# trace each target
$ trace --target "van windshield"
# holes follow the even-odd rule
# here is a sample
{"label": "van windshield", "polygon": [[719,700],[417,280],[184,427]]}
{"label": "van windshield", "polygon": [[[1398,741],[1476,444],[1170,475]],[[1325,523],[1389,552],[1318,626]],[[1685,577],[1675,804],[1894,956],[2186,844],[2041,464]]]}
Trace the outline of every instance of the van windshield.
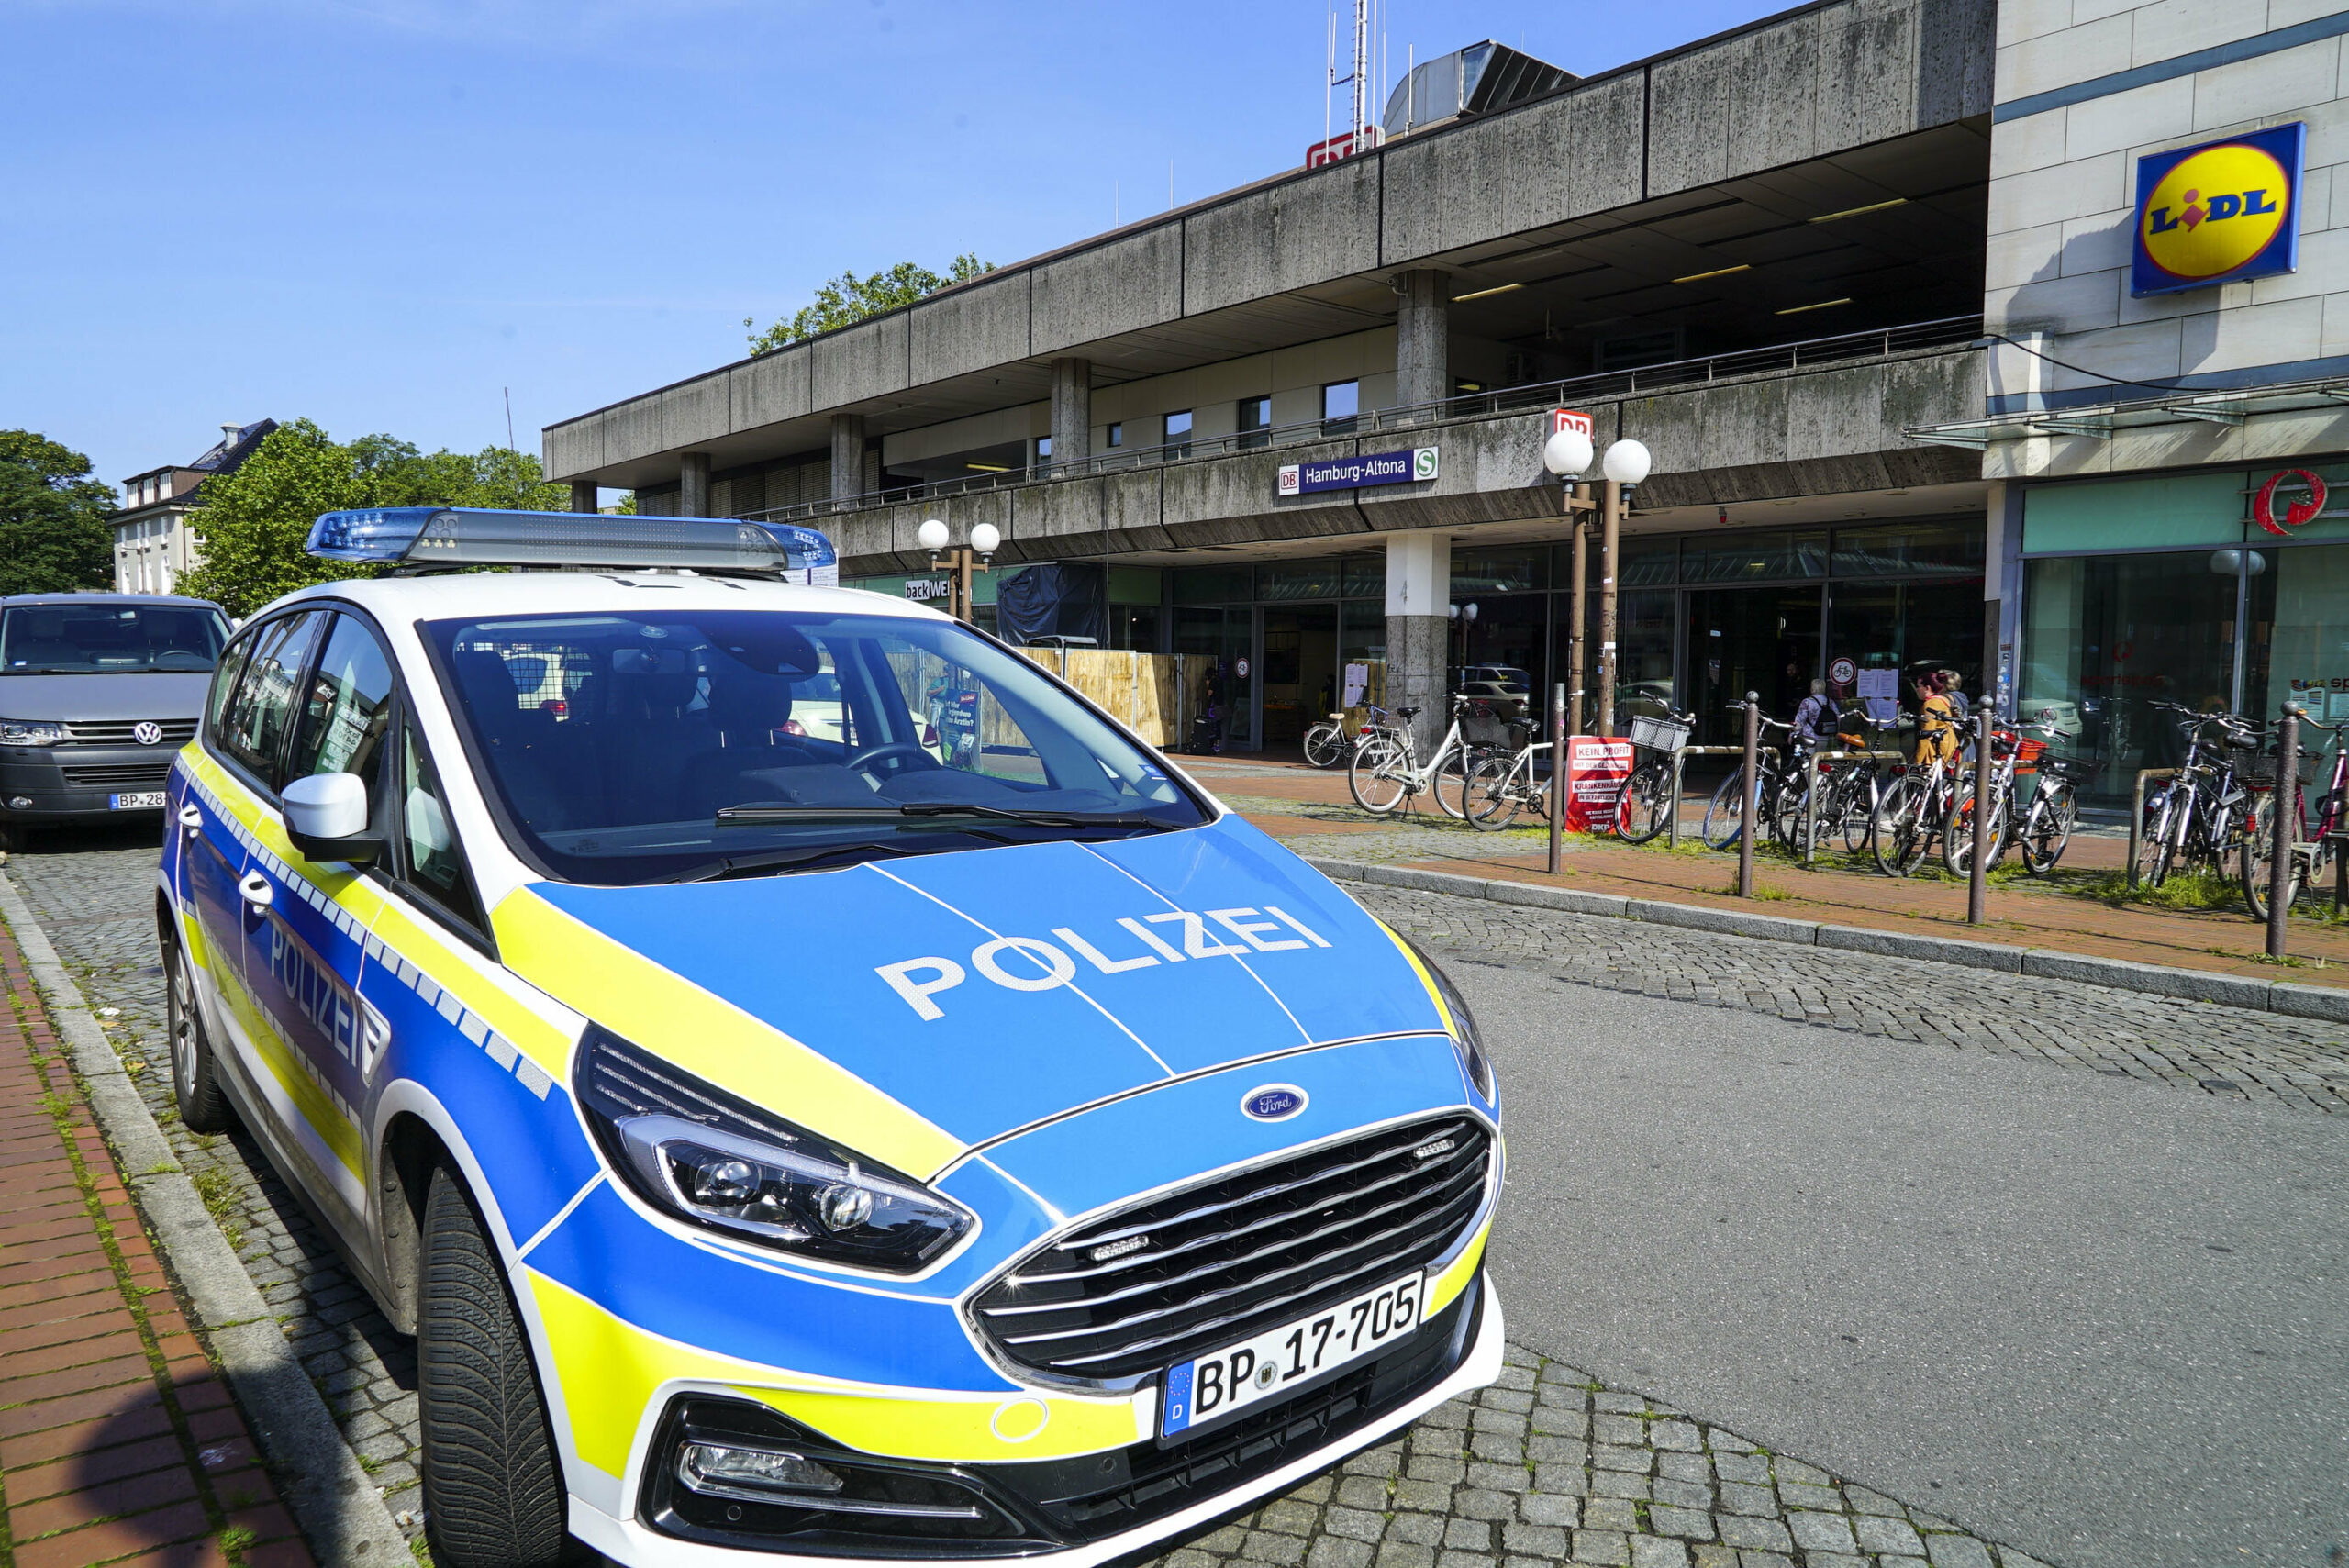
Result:
{"label": "van windshield", "polygon": [[554,615],[427,623],[423,629],[517,852],[560,880],[612,884],[828,869],[855,861],[1052,838],[1097,838],[1194,827],[1207,813],[1138,745],[1067,695],[1028,661],[951,622],[902,617],[778,611],[710,611],[654,616]]}
{"label": "van windshield", "polygon": [[85,604],[50,603],[10,606],[0,612],[0,674],[146,673],[206,673],[216,666],[228,629],[218,611],[198,605],[126,605],[117,601]]}

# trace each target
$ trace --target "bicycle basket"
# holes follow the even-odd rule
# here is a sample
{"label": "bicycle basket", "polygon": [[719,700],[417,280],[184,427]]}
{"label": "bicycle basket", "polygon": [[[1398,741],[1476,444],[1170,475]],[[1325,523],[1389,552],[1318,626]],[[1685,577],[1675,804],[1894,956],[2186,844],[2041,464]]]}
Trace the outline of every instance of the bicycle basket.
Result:
{"label": "bicycle basket", "polygon": [[1631,721],[1630,739],[1635,747],[1675,754],[1687,746],[1690,734],[1690,724],[1680,720],[1662,718],[1650,715],[1635,715]]}
{"label": "bicycle basket", "polygon": [[[2273,787],[2277,776],[2277,757],[2272,751],[2243,758],[2237,767],[2237,781],[2249,785]],[[2305,787],[2316,782],[2317,757],[2302,751],[2297,757],[2297,772],[2299,784]]]}
{"label": "bicycle basket", "polygon": [[1503,717],[1489,702],[1469,702],[1464,706],[1460,719],[1462,740],[1470,747],[1518,749],[1519,743],[1516,737],[1521,727],[1519,723]]}
{"label": "bicycle basket", "polygon": [[2015,773],[2017,776],[2027,776],[2036,773],[2040,769],[2048,748],[2048,741],[2023,737],[2019,740]]}

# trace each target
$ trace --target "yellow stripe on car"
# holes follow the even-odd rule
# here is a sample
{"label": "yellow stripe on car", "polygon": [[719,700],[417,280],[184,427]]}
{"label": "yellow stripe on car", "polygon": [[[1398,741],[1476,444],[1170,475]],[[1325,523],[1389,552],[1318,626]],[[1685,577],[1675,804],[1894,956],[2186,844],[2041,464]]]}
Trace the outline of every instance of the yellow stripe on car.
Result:
{"label": "yellow stripe on car", "polygon": [[1431,1283],[1422,1316],[1431,1318],[1457,1299],[1474,1278],[1482,1261],[1493,1222],[1488,1218],[1471,1241],[1453,1262]]}
{"label": "yellow stripe on car", "polygon": [[506,897],[492,915],[501,954],[509,967],[569,1006],[680,1067],[757,1105],[789,1106],[792,1118],[810,1129],[918,1178],[926,1178],[962,1155],[963,1142],[800,1041],[560,910],[525,886]]}
{"label": "yellow stripe on car", "polygon": [[1383,921],[1378,921],[1379,928],[1388,935],[1419,980],[1436,1008],[1445,1032],[1457,1038],[1458,1030],[1440,988],[1411,945]]}
{"label": "yellow stripe on car", "polygon": [[862,1385],[820,1379],[705,1351],[643,1330],[543,1273],[525,1271],[553,1356],[574,1448],[583,1460],[615,1476],[623,1475],[639,1428],[664,1385],[721,1385],[767,1404],[851,1448],[896,1456],[952,1462],[1059,1458],[1124,1446],[1144,1438],[1137,1398],[1089,1399],[1015,1392],[973,1396]]}

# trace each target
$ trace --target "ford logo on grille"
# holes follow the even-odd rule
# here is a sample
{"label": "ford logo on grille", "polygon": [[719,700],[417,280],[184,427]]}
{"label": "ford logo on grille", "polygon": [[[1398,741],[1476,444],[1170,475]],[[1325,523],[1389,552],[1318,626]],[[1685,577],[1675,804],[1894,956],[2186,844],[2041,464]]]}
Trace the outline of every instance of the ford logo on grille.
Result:
{"label": "ford logo on grille", "polygon": [[1270,1084],[1252,1089],[1242,1099],[1241,1108],[1247,1117],[1260,1121],[1275,1122],[1289,1119],[1300,1114],[1307,1106],[1309,1098],[1303,1089],[1288,1084]]}
{"label": "ford logo on grille", "polygon": [[139,744],[151,746],[160,743],[164,734],[161,725],[153,721],[139,721],[132,728],[133,739]]}

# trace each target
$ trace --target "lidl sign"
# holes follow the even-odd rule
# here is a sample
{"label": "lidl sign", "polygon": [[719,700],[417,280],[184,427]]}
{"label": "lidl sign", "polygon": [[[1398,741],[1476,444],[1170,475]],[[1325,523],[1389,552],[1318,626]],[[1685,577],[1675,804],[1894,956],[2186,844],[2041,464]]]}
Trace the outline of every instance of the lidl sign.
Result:
{"label": "lidl sign", "polygon": [[2180,291],[2296,271],[2305,125],[2295,123],[2198,146],[2146,155],[2139,160],[2132,293],[2137,296]]}

